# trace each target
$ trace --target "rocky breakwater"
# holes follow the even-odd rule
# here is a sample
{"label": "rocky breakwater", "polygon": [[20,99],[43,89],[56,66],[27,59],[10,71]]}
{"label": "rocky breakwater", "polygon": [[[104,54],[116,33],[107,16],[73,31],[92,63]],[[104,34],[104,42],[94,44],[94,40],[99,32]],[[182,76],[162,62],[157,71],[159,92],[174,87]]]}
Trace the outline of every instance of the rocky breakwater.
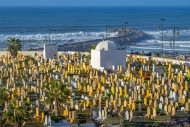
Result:
{"label": "rocky breakwater", "polygon": [[[106,38],[113,41],[119,45],[121,49],[123,49],[128,45],[134,44],[140,42],[144,40],[147,40],[153,38],[152,36],[144,32],[137,29],[131,28],[125,29],[127,30],[120,28],[122,29],[109,29],[108,33],[113,33],[117,32],[118,34],[118,35],[114,37],[110,37]],[[58,50],[61,51],[89,51],[91,49],[91,45],[93,44],[97,44],[104,39],[102,38],[103,39],[98,39],[85,41],[81,42],[73,43],[67,43],[59,45],[58,46]],[[37,50],[44,50],[39,48],[40,49],[35,49]],[[34,49],[32,49],[30,50],[34,50]]]}
{"label": "rocky breakwater", "polygon": [[[132,28],[128,28],[130,29],[126,29],[126,33],[125,35],[125,30],[123,29],[113,29],[108,32],[118,32],[118,36],[114,37],[108,38],[107,39],[114,41],[119,45],[120,45],[121,48],[125,48],[126,45],[133,44],[140,42],[143,40],[147,40],[153,38],[151,35],[144,33],[146,32],[140,31],[139,30]],[[58,46],[58,50],[63,51],[89,51],[92,44],[96,44],[100,42],[101,41],[103,40],[101,39],[95,39],[97,40],[92,40],[83,42],[73,43],[60,45]]]}
{"label": "rocky breakwater", "polygon": [[153,37],[153,36],[146,33],[142,31],[137,30],[139,29],[132,28],[128,28],[130,29],[126,29],[126,33],[125,35],[125,30],[123,29],[116,29],[112,32],[116,32],[117,31],[119,36],[117,37],[112,38],[109,40],[112,40],[119,44],[121,48],[125,48],[125,46],[133,44],[140,42],[144,40],[152,39]]}

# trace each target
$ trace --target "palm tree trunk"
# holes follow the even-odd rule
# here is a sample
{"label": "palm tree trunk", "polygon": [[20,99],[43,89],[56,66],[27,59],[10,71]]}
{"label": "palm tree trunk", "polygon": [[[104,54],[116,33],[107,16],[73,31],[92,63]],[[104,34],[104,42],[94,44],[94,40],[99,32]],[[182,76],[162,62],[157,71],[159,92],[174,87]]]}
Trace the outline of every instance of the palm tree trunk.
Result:
{"label": "palm tree trunk", "polygon": [[55,116],[58,116],[58,102],[56,100],[55,103],[54,108],[55,112]]}
{"label": "palm tree trunk", "polygon": [[59,102],[58,104],[58,115],[61,116],[60,114],[62,114],[59,112],[63,111],[61,109],[61,106]]}

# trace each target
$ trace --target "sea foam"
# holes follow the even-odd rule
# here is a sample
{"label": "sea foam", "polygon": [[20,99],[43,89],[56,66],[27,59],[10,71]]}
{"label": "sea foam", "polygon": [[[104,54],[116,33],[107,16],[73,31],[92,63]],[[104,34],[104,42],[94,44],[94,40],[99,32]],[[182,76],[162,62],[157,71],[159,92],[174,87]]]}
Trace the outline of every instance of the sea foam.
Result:
{"label": "sea foam", "polygon": [[[59,40],[60,41],[79,40],[77,41],[82,40],[89,40],[100,39],[104,37],[105,37],[105,32],[85,32],[79,31],[81,32],[69,33],[60,33],[44,34],[1,34],[0,36],[1,40],[7,40],[12,37],[19,38],[17,39],[24,40],[48,40],[50,36],[51,41],[52,40],[57,41]],[[118,33],[116,32],[114,33],[108,33],[107,36],[110,37],[114,37],[118,35]]]}

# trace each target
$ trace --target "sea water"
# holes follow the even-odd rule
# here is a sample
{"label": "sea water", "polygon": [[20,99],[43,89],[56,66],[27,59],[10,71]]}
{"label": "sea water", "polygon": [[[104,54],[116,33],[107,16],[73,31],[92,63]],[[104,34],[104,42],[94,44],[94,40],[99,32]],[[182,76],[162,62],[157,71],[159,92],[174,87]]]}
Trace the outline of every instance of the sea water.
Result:
{"label": "sea water", "polygon": [[[146,40],[133,44],[128,45],[128,50],[149,51],[160,51],[162,42],[161,37],[162,32],[160,19],[162,18],[166,19],[163,25],[164,39],[164,51],[171,51],[171,45],[173,41],[173,27],[177,26],[176,33],[175,50],[180,52],[189,51],[190,47],[190,7],[0,7],[0,50],[6,50],[7,44],[7,40],[11,37],[15,37],[21,39],[24,45],[25,49],[32,48],[39,48],[44,46],[42,45],[50,40],[52,42],[57,42],[58,44],[73,43],[104,38],[106,29],[106,23],[110,28],[124,28],[125,24],[123,23],[128,22],[127,27],[135,28],[143,31],[148,34],[153,35],[154,38],[150,40]],[[117,32],[113,33],[108,31],[108,37],[118,36]]]}

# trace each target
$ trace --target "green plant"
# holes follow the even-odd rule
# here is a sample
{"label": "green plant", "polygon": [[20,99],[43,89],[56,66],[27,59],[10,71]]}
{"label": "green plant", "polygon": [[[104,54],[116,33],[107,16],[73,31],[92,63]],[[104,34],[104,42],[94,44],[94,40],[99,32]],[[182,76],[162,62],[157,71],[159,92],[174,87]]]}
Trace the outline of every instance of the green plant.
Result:
{"label": "green plant", "polygon": [[156,112],[159,113],[160,111],[159,107],[156,107]]}
{"label": "green plant", "polygon": [[9,100],[8,99],[8,93],[7,89],[3,88],[1,88],[0,91],[0,105],[4,105],[5,101]]}
{"label": "green plant", "polygon": [[8,108],[8,112],[4,113],[2,118],[5,119],[7,119],[15,124],[16,126],[21,127],[22,127],[23,123],[27,121],[30,121],[31,120],[30,105],[27,103],[25,103],[25,104],[21,106],[17,106],[16,104],[16,100],[12,100],[10,103],[9,107]]}
{"label": "green plant", "polygon": [[62,116],[54,116],[50,118],[52,119],[52,120],[56,122],[60,122],[62,120],[66,118]]}
{"label": "green plant", "polygon": [[48,95],[47,99],[44,101],[48,104],[52,105],[53,107],[53,104],[55,108],[54,110],[55,116],[60,116],[60,111],[62,106],[61,104],[67,100],[69,95],[70,95],[70,93],[68,89],[67,89],[65,84],[60,84],[60,83],[56,81],[46,86],[46,91]]}
{"label": "green plant", "polygon": [[78,118],[83,119],[87,119],[89,115],[87,114],[78,114]]}
{"label": "green plant", "polygon": [[144,103],[144,100],[139,100],[135,101],[136,104],[143,103]]}
{"label": "green plant", "polygon": [[22,48],[22,45],[19,39],[14,38],[10,38],[10,40],[8,40],[8,51],[10,52],[11,56],[16,57],[18,53],[18,50],[19,52]]}
{"label": "green plant", "polygon": [[120,121],[120,127],[124,127],[125,125],[125,119],[123,117]]}
{"label": "green plant", "polygon": [[95,49],[97,45],[98,44],[91,44],[90,47],[90,49]]}
{"label": "green plant", "polygon": [[2,77],[2,84],[6,84],[8,77]]}

